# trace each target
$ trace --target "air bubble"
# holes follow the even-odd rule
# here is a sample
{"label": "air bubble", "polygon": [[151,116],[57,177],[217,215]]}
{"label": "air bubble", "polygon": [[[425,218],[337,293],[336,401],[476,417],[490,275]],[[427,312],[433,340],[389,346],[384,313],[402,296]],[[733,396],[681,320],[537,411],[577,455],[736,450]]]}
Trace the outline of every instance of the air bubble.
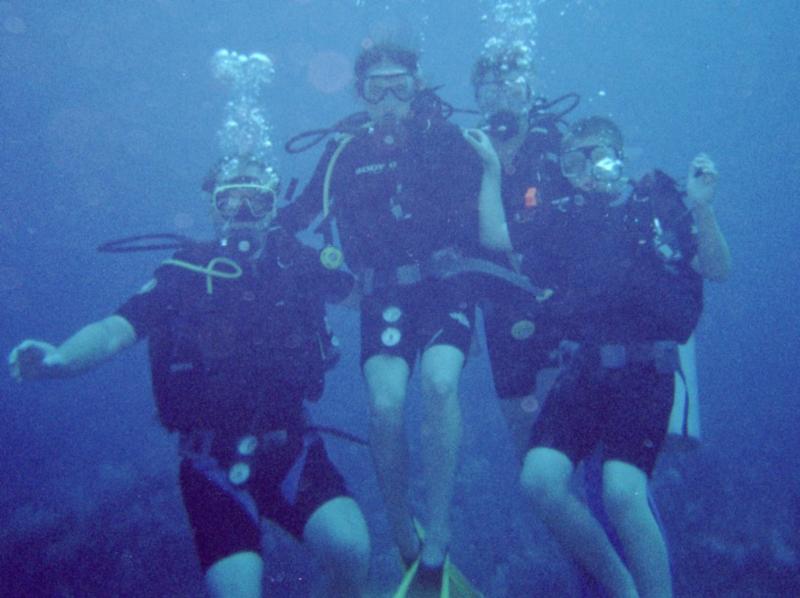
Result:
{"label": "air bubble", "polygon": [[222,167],[221,175],[224,179],[230,174],[235,175],[239,165],[237,156],[247,155],[252,159],[265,164],[275,163],[274,146],[271,138],[272,128],[264,108],[264,96],[268,85],[272,82],[274,75],[274,66],[272,60],[265,54],[256,52],[246,55],[223,48],[214,53],[211,62],[213,76],[231,90],[232,99],[226,104],[224,121],[217,134],[222,154],[230,157]]}

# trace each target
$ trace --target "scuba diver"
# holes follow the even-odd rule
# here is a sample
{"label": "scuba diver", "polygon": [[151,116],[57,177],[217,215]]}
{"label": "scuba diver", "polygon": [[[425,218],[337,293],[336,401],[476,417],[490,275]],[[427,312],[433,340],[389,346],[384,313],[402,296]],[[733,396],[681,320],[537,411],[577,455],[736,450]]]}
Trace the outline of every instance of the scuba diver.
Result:
{"label": "scuba diver", "polygon": [[[572,124],[560,144],[559,167],[573,188],[569,194],[537,204],[529,220],[532,228],[528,234],[506,217],[501,194],[502,164],[488,135],[477,129],[464,134],[485,160],[479,212],[481,240],[489,249],[520,252],[522,272],[552,292],[537,308],[537,325],[544,323],[550,336],[561,340],[557,354],[562,367],[532,430],[520,482],[544,522],[569,555],[612,596],[671,596],[671,577],[665,540],[648,501],[648,481],[667,430],[673,399],[675,371],[679,368],[677,347],[691,336],[703,307],[698,230],[684,202],[710,201],[716,184],[717,170],[704,155],[693,160],[685,195],[668,176],[657,170],[636,183],[623,178],[623,143],[619,128],[607,118],[593,117]],[[591,456],[601,446],[603,505],[624,552],[624,562],[600,523],[571,491],[571,478],[578,464]]]}
{"label": "scuba diver", "polygon": [[[720,283],[726,281],[730,273],[731,261],[729,246],[721,229],[713,206],[718,176],[717,168],[709,156],[701,153],[689,165],[684,202],[692,217],[697,241],[697,253],[691,265],[705,280]],[[695,334],[679,346],[680,366],[680,375],[676,375],[675,396],[668,433],[667,446],[672,449],[692,449],[701,443],[700,411],[695,346]]]}
{"label": "scuba diver", "polygon": [[[486,135],[500,160],[503,216],[513,230],[512,238],[536,239],[537,220],[533,217],[541,205],[571,194],[570,182],[562,175],[557,158],[566,116],[577,104],[578,96],[570,93],[549,103],[535,94],[536,77],[532,48],[523,42],[488,45],[472,68],[471,81],[480,119],[478,126]],[[501,282],[487,287],[481,302],[487,347],[495,389],[501,400],[499,404],[520,457],[526,453],[532,424],[554,373],[551,354],[561,339],[553,337],[549,329],[541,325],[537,313],[550,294],[547,288],[536,288],[533,301],[530,294]],[[486,257],[520,274],[520,253],[486,252]]]}
{"label": "scuba diver", "polygon": [[148,338],[152,383],[161,423],[180,437],[180,488],[206,584],[211,596],[260,596],[262,588],[261,519],[271,519],[311,548],[327,573],[330,596],[358,596],[366,580],[369,560],[369,538],[365,520],[318,434],[309,428],[303,402],[318,400],[323,391],[325,371],[332,363],[330,335],[325,322],[325,302],[343,299],[352,289],[352,276],[322,264],[316,251],[302,245],[276,221],[278,179],[273,169],[246,154],[222,160],[205,181],[217,241],[188,243],[157,269],[154,278],[109,317],[86,326],[58,346],[39,340],[24,340],[9,355],[10,374],[19,381],[76,376],[121,352],[141,338]]}
{"label": "scuba diver", "polygon": [[[559,201],[572,194],[572,186],[562,171],[558,156],[566,115],[575,108],[579,99],[575,94],[567,94],[550,102],[535,96],[532,48],[523,42],[490,45],[473,67],[471,80],[481,119],[479,126],[488,136],[501,162],[501,193],[506,220],[517,245],[531,247],[542,238],[541,227],[547,223],[537,216],[543,203]],[[497,285],[481,302],[495,390],[502,399],[500,406],[516,444],[524,455],[532,422],[552,383],[558,365],[552,349],[560,342],[536,316],[549,295],[548,289],[539,289],[535,302],[509,285]],[[697,234],[697,254],[691,265],[707,280],[722,281],[728,276],[731,256],[712,207],[717,175],[716,167],[707,155],[701,153],[691,163],[684,200],[692,215]],[[692,446],[697,444],[700,434],[693,336],[679,347],[682,375],[676,375],[675,402],[670,420],[669,439],[671,446]],[[518,271],[520,255],[512,253],[494,259]]]}
{"label": "scuba diver", "polygon": [[[462,434],[458,384],[473,333],[473,303],[458,279],[437,277],[438,262],[477,244],[477,201],[482,163],[457,126],[447,122],[435,94],[424,88],[415,51],[383,41],[365,48],[355,60],[355,88],[365,115],[345,122],[358,123],[329,143],[308,186],[288,209],[299,228],[307,226],[321,213],[322,221],[315,226],[324,231],[328,242],[340,245],[348,268],[356,274],[359,284],[361,321],[361,364],[369,395],[370,441],[373,459],[395,541],[407,571],[397,595],[426,593],[437,596],[460,575],[447,558],[451,541],[450,512]],[[409,379],[417,357],[420,365],[424,412],[420,447],[427,518],[423,535],[410,505],[409,452],[405,431],[405,406]]]}

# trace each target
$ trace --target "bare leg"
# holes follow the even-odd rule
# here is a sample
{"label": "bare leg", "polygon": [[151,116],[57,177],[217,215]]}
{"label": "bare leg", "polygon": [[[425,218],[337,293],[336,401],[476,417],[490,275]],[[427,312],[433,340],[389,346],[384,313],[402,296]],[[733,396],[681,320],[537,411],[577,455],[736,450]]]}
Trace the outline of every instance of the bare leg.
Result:
{"label": "bare leg", "polygon": [[631,464],[619,461],[609,461],[604,464],[603,498],[607,513],[619,536],[624,548],[629,567],[641,596],[648,598],[666,598],[672,596],[672,588],[668,554],[665,541],[648,502],[647,475],[641,470]]}
{"label": "bare leg", "polygon": [[368,359],[363,367],[370,397],[370,445],[378,482],[382,492],[390,524],[402,558],[407,561],[412,561],[417,557],[420,547],[413,523],[409,497],[409,453],[404,424],[404,407],[410,368],[403,359],[395,356],[377,355]]}
{"label": "bare leg", "polygon": [[263,562],[259,554],[247,551],[234,554],[218,561],[209,568],[205,576],[207,589],[212,598],[261,598],[262,591]]}
{"label": "bare leg", "polygon": [[328,595],[337,597],[341,596],[356,597],[361,595],[368,573],[370,545],[368,532],[365,520],[357,504],[349,497],[339,497],[326,502],[313,513],[304,530],[304,540],[321,563],[328,577]]}
{"label": "bare leg", "polygon": [[424,418],[421,437],[421,457],[423,462],[428,516],[426,541],[423,548],[422,559],[425,563],[435,565],[443,562],[445,553],[450,542],[450,508],[454,490],[459,451],[462,438],[461,414],[458,399],[458,385],[465,357],[459,349],[448,345],[434,345],[423,353],[421,363],[422,388],[424,399]]}
{"label": "bare leg", "polygon": [[569,458],[561,452],[549,448],[537,447],[528,452],[524,463],[521,481],[525,494],[531,498],[538,515],[569,555],[602,584],[611,597],[637,597],[633,579],[615,550],[601,526],[584,505],[571,491],[570,483],[574,468]]}

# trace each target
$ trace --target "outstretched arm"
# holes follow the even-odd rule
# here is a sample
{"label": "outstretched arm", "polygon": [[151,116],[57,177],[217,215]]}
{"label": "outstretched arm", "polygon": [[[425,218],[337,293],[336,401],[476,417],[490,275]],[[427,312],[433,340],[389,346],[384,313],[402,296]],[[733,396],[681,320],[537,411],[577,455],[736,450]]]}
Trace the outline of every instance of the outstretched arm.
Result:
{"label": "outstretched arm", "polygon": [[700,154],[691,161],[686,185],[687,193],[687,203],[697,227],[698,251],[692,265],[697,272],[706,279],[718,282],[725,281],[730,273],[731,259],[728,245],[720,228],[713,209],[713,202],[718,176],[718,172],[712,160],[705,154]]}
{"label": "outstretched arm", "polygon": [[19,381],[32,379],[59,378],[74,376],[95,366],[112,357],[135,342],[137,338],[133,327],[126,319],[118,315],[112,315],[102,320],[85,326],[57,347],[46,342],[32,339],[25,340],[12,350],[8,359],[11,376]]}
{"label": "outstretched arm", "polygon": [[501,251],[511,251],[512,247],[501,196],[501,169],[499,160],[489,137],[482,131],[478,129],[466,129],[463,136],[473,147],[481,158],[484,166],[479,199],[479,231],[481,244],[490,249]]}

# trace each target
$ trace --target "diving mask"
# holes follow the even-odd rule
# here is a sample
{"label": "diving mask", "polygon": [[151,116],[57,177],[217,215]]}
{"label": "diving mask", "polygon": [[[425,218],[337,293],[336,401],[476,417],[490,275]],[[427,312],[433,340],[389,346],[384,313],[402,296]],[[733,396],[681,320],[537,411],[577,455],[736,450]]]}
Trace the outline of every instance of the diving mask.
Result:
{"label": "diving mask", "polygon": [[367,102],[371,104],[377,104],[385,99],[387,95],[391,93],[398,101],[405,102],[409,102],[413,99],[417,92],[417,83],[415,77],[409,73],[398,73],[394,74],[383,74],[371,75],[364,78],[359,87],[361,97]]}
{"label": "diving mask", "polygon": [[253,219],[259,220],[275,209],[277,196],[274,185],[265,185],[257,183],[230,183],[232,184],[221,185],[215,188],[212,194],[212,203],[223,218],[230,220],[239,216],[242,206],[247,206],[249,212]]}
{"label": "diving mask", "polygon": [[531,89],[526,79],[521,75],[513,79],[495,79],[483,81],[476,87],[475,95],[478,106],[483,113],[490,114],[503,111],[508,111],[518,114],[525,112],[529,108],[531,95]]}
{"label": "diving mask", "polygon": [[583,176],[591,176],[594,180],[602,182],[615,182],[621,178],[623,164],[619,152],[613,147],[605,145],[593,145],[584,147],[579,147],[563,152],[560,158],[561,173],[566,177],[571,178]]}

